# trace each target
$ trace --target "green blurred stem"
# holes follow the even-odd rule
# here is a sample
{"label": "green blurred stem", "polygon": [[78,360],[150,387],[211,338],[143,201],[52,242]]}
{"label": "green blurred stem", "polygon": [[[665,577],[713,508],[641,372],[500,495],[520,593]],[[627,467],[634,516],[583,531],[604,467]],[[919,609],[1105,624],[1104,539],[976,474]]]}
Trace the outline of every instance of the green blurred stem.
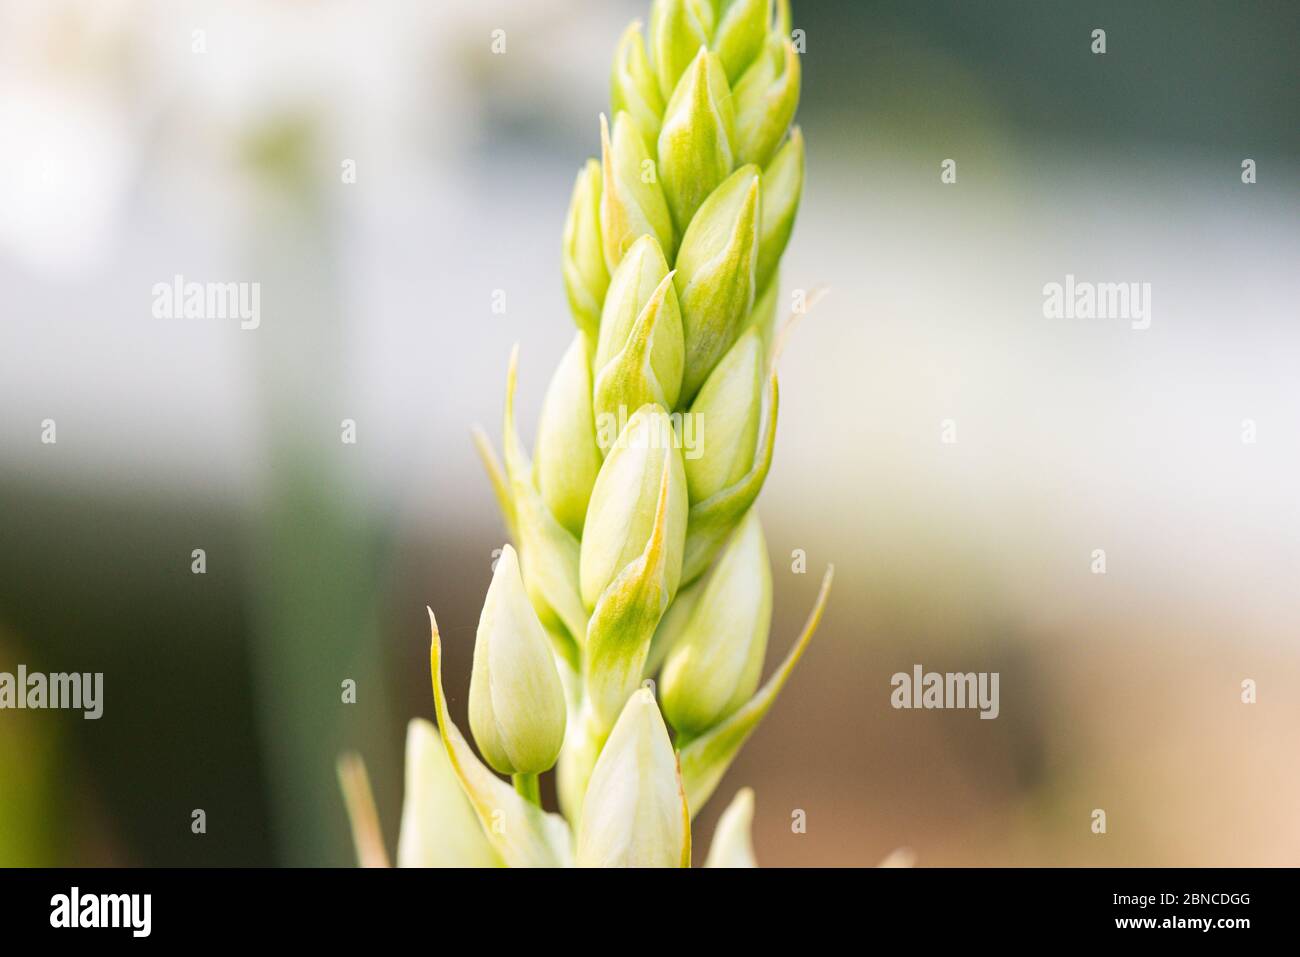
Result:
{"label": "green blurred stem", "polygon": [[512,776],[514,786],[517,792],[531,802],[540,807],[541,805],[539,778],[537,773],[517,773]]}

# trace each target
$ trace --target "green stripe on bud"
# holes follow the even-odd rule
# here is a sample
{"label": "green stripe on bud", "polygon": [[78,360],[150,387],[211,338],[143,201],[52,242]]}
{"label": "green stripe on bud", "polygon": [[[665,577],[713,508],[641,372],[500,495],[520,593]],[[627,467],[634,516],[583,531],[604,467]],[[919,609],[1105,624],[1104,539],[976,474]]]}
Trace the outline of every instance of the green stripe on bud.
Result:
{"label": "green stripe on bud", "polygon": [[546,505],[558,521],[576,537],[581,534],[590,495],[602,461],[602,455],[596,441],[590,362],[586,338],[579,333],[564,355],[549,385],[542,407],[536,442],[536,469],[539,489]]}
{"label": "green stripe on bud", "polygon": [[710,0],[655,0],[651,8],[649,35],[651,57],[662,97],[667,101],[681,77],[701,46],[707,46],[713,33],[714,11]]}
{"label": "green stripe on bud", "polygon": [[674,484],[674,458],[665,456],[663,465],[652,531],[641,555],[626,566],[603,592],[592,614],[585,643],[584,666],[584,684],[597,729],[604,733],[613,725],[628,698],[641,682],[649,647],[657,626],[672,599],[668,582],[668,526],[670,510],[683,493],[681,486]]}
{"label": "green stripe on bud", "polygon": [[718,56],[702,47],[679,81],[667,106],[657,144],[660,174],[665,195],[678,230],[684,229],[708,195],[732,172],[734,161],[735,119],[730,87]]}
{"label": "green stripe on bud", "polygon": [[675,596],[680,578],[687,513],[686,482],[678,440],[669,416],[659,406],[647,405],[637,410],[627,422],[601,468],[593,490],[580,548],[579,580],[582,599],[588,609],[594,609],[604,592],[628,565],[643,554],[654,530],[667,460],[668,494],[664,534],[665,583],[669,602]]}
{"label": "green stripe on bud", "polygon": [[734,83],[743,73],[762,49],[766,38],[770,0],[729,0],[723,12],[713,39],[713,48],[721,58],[729,82]]}
{"label": "green stripe on bud", "polygon": [[753,466],[762,409],[763,375],[765,364],[765,348],[760,331],[752,327],[742,335],[716,366],[701,389],[690,409],[704,438],[698,456],[685,459],[684,465],[691,502],[702,502],[739,481]]}
{"label": "green stripe on bud", "polygon": [[681,402],[690,402],[716,363],[731,346],[754,301],[760,225],[760,171],[753,165],[739,168],[704,201],[686,231],[676,263],[675,283],[683,322],[685,357]]}
{"label": "green stripe on bud", "polygon": [[772,600],[772,580],[767,548],[756,512],[752,509],[733,534],[709,577],[684,633],[667,658],[660,683],[663,712],[674,729],[689,739],[704,733],[739,709],[758,688],[769,634]]}
{"label": "green stripe on bud", "polygon": [[469,693],[469,719],[474,738],[485,761],[502,774],[539,774],[553,767],[563,742],[567,705],[548,640],[525,591],[515,550],[507,543],[499,557],[483,607],[477,631]]}
{"label": "green stripe on bud", "polygon": [[434,725],[426,719],[416,718],[408,723],[405,754],[405,783],[396,859],[398,867],[496,867],[501,863],[491,846],[452,768]]}
{"label": "green stripe on bud", "polygon": [[739,790],[718,821],[704,866],[708,868],[756,868],[757,864],[753,849],[751,833],[754,810],[754,791],[747,787]]}
{"label": "green stripe on bud", "polygon": [[562,271],[568,300],[577,326],[594,344],[609,274],[605,262],[600,221],[601,167],[599,162],[593,159],[587,162],[576,178],[563,231]]}
{"label": "green stripe on bud", "polygon": [[649,153],[643,132],[629,113],[619,112],[615,117],[612,135],[606,117],[601,114],[602,168],[602,190],[600,204],[600,223],[605,264],[612,274],[637,238],[648,234],[656,238],[669,259],[676,251],[676,239],[670,213],[660,184],[656,163]]}
{"label": "green stripe on bud", "polygon": [[618,428],[612,426],[631,411],[651,402],[673,409],[680,393],[684,359],[682,324],[676,291],[662,251],[653,237],[645,235],[633,245],[615,272],[605,304],[595,360],[596,377],[595,388],[596,439],[599,447],[606,450],[617,436]]}
{"label": "green stripe on bud", "polygon": [[645,50],[640,21],[635,21],[624,31],[616,49],[611,79],[611,107],[615,114],[623,110],[631,115],[646,136],[648,146],[657,137],[664,110],[664,99],[658,88],[658,81]]}
{"label": "green stripe on bud", "polygon": [[649,689],[640,689],[629,698],[596,762],[583,803],[577,837],[576,864],[587,867],[688,867],[690,862],[689,814],[674,751],[665,725]]}
{"label": "green stripe on bud", "polygon": [[725,720],[681,749],[680,759],[683,782],[692,816],[698,811],[713,793],[739,750],[772,706],[815,633],[825,609],[833,577],[833,567],[828,567],[815,605],[801,633],[781,664],[751,699]]}
{"label": "green stripe on bud", "polygon": [[737,132],[737,162],[766,166],[793,120],[799,97],[801,76],[800,62],[791,42],[782,36],[773,34],[758,57],[742,76],[734,88]]}
{"label": "green stripe on bud", "polygon": [[788,139],[762,174],[762,193],[763,197],[758,264],[756,273],[758,289],[765,290],[774,274],[792,232],[800,200],[804,174],[804,142],[800,129],[796,125]]}

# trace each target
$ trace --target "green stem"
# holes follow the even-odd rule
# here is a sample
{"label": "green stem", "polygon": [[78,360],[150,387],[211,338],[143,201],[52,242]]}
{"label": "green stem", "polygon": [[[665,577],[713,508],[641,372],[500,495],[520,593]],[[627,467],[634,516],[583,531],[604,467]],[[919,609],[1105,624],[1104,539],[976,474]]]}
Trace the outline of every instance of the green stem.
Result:
{"label": "green stem", "polygon": [[515,790],[522,796],[537,806],[541,806],[539,778],[537,773],[516,773],[512,777]]}

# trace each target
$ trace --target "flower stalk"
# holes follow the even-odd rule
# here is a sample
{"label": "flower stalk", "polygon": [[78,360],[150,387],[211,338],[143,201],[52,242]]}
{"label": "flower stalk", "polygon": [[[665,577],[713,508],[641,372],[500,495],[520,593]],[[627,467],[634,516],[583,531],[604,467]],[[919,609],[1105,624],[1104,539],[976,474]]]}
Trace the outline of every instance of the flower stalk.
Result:
{"label": "flower stalk", "polygon": [[[739,749],[772,706],[815,631],[829,595],[830,569],[806,626],[775,672],[760,686],[769,637],[774,582],[756,503],[774,453],[778,404],[775,321],[780,260],[794,227],[804,178],[804,140],[792,124],[802,80],[787,0],[653,0],[647,29],[634,22],[618,39],[610,79],[610,114],[599,116],[597,151],[578,171],[562,233],[561,271],[576,333],[547,389],[531,460],[513,415],[519,350],[509,359],[502,460],[481,431],[475,437],[511,539],[496,563],[476,635],[468,720],[478,755],[449,718],[442,689],[440,637],[432,613],[430,658],[437,728],[413,722],[408,750],[408,786],[400,864],[445,863],[437,847],[463,847],[466,863],[523,866],[690,866],[692,817],[717,788]],[[726,812],[708,866],[752,866],[753,793],[745,788]],[[561,816],[544,809],[538,777],[555,767]],[[379,860],[369,823],[367,860]],[[436,840],[442,828],[458,828],[458,839]]]}

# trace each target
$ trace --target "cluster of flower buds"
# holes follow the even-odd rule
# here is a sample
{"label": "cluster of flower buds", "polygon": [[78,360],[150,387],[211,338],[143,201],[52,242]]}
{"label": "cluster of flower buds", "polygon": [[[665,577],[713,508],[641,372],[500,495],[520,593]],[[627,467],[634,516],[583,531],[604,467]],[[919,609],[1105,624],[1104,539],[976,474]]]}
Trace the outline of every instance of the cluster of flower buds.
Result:
{"label": "cluster of flower buds", "polygon": [[[445,713],[435,624],[432,661],[438,725],[452,774],[464,796],[437,802],[408,786],[408,799],[476,813],[485,843],[475,854],[509,865],[688,865],[691,817],[712,794],[736,753],[774,701],[817,626],[829,589],[829,571],[809,622],[781,665],[760,688],[772,609],[772,574],[755,502],[771,464],[778,404],[774,335],[779,261],[791,234],[802,187],[805,145],[793,121],[800,90],[800,60],[792,45],[789,0],[654,0],[647,33],[635,22],[618,42],[611,81],[612,120],[599,118],[600,155],[578,173],[563,233],[563,278],[577,333],[546,390],[533,459],[525,451],[514,418],[517,351],[507,377],[503,466],[480,435],[480,447],[517,551],[507,545],[498,561],[479,624],[469,700],[470,730],[486,765],[514,780],[513,790],[478,759]],[[729,813],[726,843],[709,862],[753,863],[746,833],[753,795],[745,791]],[[541,810],[536,777],[555,766],[562,817]],[[426,821],[402,826],[408,858],[430,843]],[[427,726],[412,726],[411,762],[428,763]]]}

